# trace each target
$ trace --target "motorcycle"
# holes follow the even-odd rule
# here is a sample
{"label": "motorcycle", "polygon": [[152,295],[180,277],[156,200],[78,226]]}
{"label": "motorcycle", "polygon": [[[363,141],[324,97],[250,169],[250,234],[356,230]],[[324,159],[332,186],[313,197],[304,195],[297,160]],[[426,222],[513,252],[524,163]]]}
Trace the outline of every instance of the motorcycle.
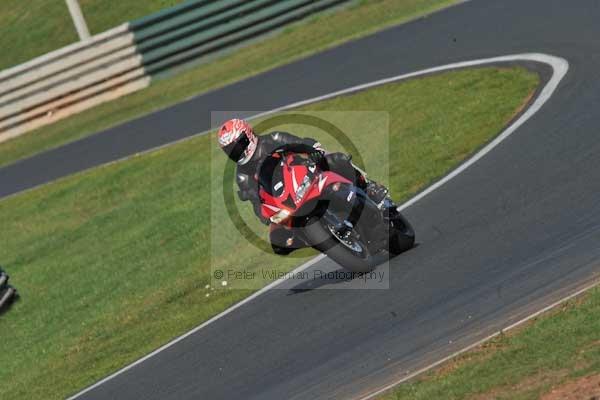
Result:
{"label": "motorcycle", "polygon": [[285,249],[288,253],[299,248],[312,247],[325,254],[343,267],[353,272],[367,272],[373,269],[381,254],[387,253],[394,256],[413,248],[415,241],[415,233],[410,224],[399,211],[391,199],[386,198],[379,205],[369,198],[366,193],[350,180],[332,171],[328,170],[310,153],[289,152],[284,149],[278,149],[264,160],[258,175],[259,191],[262,215],[271,221],[272,234],[277,225],[285,229],[275,229],[278,235],[271,235],[273,248]]}

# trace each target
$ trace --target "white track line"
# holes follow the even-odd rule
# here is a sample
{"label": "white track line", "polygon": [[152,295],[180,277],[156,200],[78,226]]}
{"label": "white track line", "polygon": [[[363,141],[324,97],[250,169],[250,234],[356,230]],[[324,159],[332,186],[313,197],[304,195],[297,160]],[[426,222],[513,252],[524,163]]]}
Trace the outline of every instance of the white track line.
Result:
{"label": "white track line", "polygon": [[498,331],[443,358],[396,381],[364,397],[359,398],[359,400],[369,400],[391,389],[396,386],[413,378],[448,361],[453,358],[478,346],[491,339],[507,331],[519,326],[564,303],[574,298],[599,285],[600,281],[596,281],[549,305]]}
{"label": "white track line", "polygon": [[[273,110],[255,115],[247,119],[253,119],[320,101],[390,83],[444,71],[504,62],[529,61],[544,63],[551,66],[553,70],[552,77],[544,87],[536,99],[527,110],[495,139],[446,176],[399,207],[399,210],[403,210],[452,179],[485,155],[510,135],[536,113],[551,96],[570,67],[565,59],[540,53],[525,53],[449,64],[400,75],[356,86],[321,96],[287,105]],[[70,397],[66,400],[73,400],[138,365],[157,354],[181,341],[228,314],[285,281],[287,279],[283,278],[271,283],[240,302],[236,304],[188,332],[178,337],[149,354]],[[301,272],[326,257],[321,254],[296,268],[292,273]],[[193,136],[205,134],[213,130],[209,130]],[[430,368],[444,361],[439,361],[426,369]],[[381,390],[369,396],[380,394]],[[191,137],[180,140],[190,140]],[[392,385],[381,391],[389,389]]]}

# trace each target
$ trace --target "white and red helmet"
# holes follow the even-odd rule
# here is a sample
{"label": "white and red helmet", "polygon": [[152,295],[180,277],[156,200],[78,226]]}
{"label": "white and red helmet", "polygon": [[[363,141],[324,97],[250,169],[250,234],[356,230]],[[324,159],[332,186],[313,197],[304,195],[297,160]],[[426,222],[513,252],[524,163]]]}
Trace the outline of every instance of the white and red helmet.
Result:
{"label": "white and red helmet", "polygon": [[250,160],[256,150],[258,138],[254,133],[252,127],[245,121],[241,119],[232,119],[225,122],[218,131],[218,136],[219,146],[231,159],[239,164],[244,164]]}

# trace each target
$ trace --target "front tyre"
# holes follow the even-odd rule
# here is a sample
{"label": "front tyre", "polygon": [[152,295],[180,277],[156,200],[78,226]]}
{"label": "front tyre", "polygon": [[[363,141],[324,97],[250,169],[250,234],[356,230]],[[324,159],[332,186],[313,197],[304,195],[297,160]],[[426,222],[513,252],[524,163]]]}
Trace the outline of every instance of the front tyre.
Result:
{"label": "front tyre", "polygon": [[337,263],[346,269],[352,272],[368,272],[373,270],[376,264],[366,245],[361,241],[357,229],[348,230],[343,233],[338,229],[324,219],[318,218],[312,218],[305,227],[305,232],[307,237],[313,248],[325,254]]}

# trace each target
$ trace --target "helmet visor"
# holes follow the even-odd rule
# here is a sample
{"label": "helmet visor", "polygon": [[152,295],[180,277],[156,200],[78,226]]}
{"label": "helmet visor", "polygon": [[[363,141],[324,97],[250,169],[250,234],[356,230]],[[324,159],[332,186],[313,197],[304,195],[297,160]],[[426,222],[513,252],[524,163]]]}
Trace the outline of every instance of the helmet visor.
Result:
{"label": "helmet visor", "polygon": [[247,149],[250,144],[250,140],[246,134],[242,134],[237,140],[233,142],[228,145],[223,147],[223,151],[229,156],[229,158],[236,162],[240,160],[244,154],[245,150]]}

